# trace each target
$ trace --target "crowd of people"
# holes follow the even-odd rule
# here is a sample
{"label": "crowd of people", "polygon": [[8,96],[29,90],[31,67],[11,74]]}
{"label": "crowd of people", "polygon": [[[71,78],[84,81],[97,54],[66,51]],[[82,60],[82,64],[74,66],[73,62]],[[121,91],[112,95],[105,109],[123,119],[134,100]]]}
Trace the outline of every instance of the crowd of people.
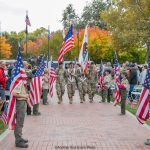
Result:
{"label": "crowd of people", "polygon": [[[89,103],[93,103],[95,94],[100,93],[102,98],[98,101],[101,103],[108,102],[109,104],[111,100],[111,96],[115,90],[111,87],[114,87],[117,82],[120,93],[121,99],[121,114],[125,116],[125,108],[127,96],[131,103],[135,99],[132,94],[133,90],[137,85],[142,86],[143,83],[146,76],[147,69],[147,65],[138,65],[135,63],[129,63],[128,61],[119,66],[119,73],[117,78],[116,72],[115,68],[110,62],[102,64],[103,72],[101,69],[99,64],[95,64],[94,62],[90,62],[86,71],[82,68],[80,64],[71,62],[64,67],[64,63],[59,61],[58,66],[55,70],[56,80],[56,84],[55,84],[58,100],[58,104],[61,104],[63,101],[63,96],[65,92],[65,86],[67,87],[67,91],[70,105],[74,102],[73,98],[77,88],[79,92],[80,103],[84,103],[87,99],[85,97],[86,93],[88,95]],[[0,61],[0,98],[1,96],[0,104],[0,108],[2,112],[3,110],[2,104],[5,100],[9,104],[9,94],[5,94],[6,90],[8,92],[10,88],[11,81],[14,68],[15,68],[15,64],[6,65],[4,61]],[[44,72],[42,96],[42,101],[43,105],[48,105],[49,81],[49,72],[48,68],[45,68]],[[24,65],[25,71],[27,75],[27,94],[30,90],[30,83],[38,67],[33,63],[29,62],[25,62]],[[27,115],[31,115],[32,112],[34,116],[38,116],[42,114],[39,111],[39,104],[35,104],[32,111],[29,106],[27,106]],[[16,147],[27,147],[27,143],[28,141],[19,137],[19,140],[17,139],[19,132],[15,130],[16,142]],[[16,98],[18,95],[16,93]],[[23,99],[19,97],[18,99]],[[25,95],[26,97],[29,95]]]}

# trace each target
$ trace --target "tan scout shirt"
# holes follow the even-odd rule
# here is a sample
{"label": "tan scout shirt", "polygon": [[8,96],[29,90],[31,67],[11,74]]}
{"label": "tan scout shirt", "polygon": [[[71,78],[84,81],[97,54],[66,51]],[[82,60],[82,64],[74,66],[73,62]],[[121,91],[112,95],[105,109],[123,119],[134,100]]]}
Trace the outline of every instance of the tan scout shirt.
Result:
{"label": "tan scout shirt", "polygon": [[[20,82],[15,88],[13,92],[13,93],[22,94],[27,94],[27,91],[25,87],[24,86],[23,82],[21,80]],[[25,98],[17,98],[17,100],[25,100]]]}

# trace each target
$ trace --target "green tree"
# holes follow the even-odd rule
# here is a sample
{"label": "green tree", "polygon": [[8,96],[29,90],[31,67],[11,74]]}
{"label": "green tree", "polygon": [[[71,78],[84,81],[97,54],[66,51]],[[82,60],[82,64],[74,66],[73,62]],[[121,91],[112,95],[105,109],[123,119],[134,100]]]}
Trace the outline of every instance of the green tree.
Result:
{"label": "green tree", "polygon": [[85,27],[88,23],[91,26],[99,26],[101,28],[105,29],[106,27],[106,25],[103,20],[101,16],[100,15],[103,11],[107,9],[108,4],[109,0],[107,2],[107,3],[102,0],[94,0],[90,3],[86,3],[88,4],[84,7],[83,12],[81,17],[82,23],[82,27]]}
{"label": "green tree", "polygon": [[72,4],[69,4],[65,9],[63,12],[62,16],[62,20],[61,21],[63,24],[64,28],[68,28],[69,27],[72,22],[73,24],[73,22],[76,18],[77,16],[75,12],[75,9],[74,9]]}
{"label": "green tree", "polygon": [[[144,51],[143,50],[143,45],[145,45],[146,43],[147,49],[147,56],[149,56],[150,54],[150,1],[146,0],[114,0],[112,4],[109,8],[109,9],[103,12],[102,17],[105,21],[107,23],[107,27],[111,34],[112,35],[113,47],[117,49],[122,51],[122,53],[125,53],[125,51],[131,54],[140,53],[141,55]],[[137,55],[135,56],[133,57],[137,57]]]}

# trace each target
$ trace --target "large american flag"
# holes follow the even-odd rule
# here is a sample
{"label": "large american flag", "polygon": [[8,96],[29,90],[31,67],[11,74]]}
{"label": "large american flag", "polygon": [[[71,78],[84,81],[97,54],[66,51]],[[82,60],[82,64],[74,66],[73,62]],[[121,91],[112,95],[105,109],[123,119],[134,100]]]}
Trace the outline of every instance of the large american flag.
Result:
{"label": "large american flag", "polygon": [[150,103],[149,104],[150,96],[149,90],[150,88],[150,57],[148,60],[148,67],[146,76],[143,86],[139,102],[136,114],[138,121],[142,124],[144,124],[147,119],[149,119]]}
{"label": "large american flag", "polygon": [[114,67],[115,71],[114,69],[115,73],[115,78],[116,86],[115,97],[114,106],[118,105],[116,104],[119,103],[121,102],[121,96],[120,91],[118,85],[120,73],[120,70],[118,61],[116,51],[115,53],[114,63]]}
{"label": "large american flag", "polygon": [[73,29],[73,25],[71,25],[68,32],[63,41],[61,49],[59,52],[58,62],[64,61],[64,55],[73,48],[74,44]]}
{"label": "large american flag", "polygon": [[101,61],[99,72],[99,89],[102,90],[104,89],[104,71],[103,62]]}
{"label": "large american flag", "polygon": [[0,120],[2,120],[3,124],[6,125],[7,123],[7,113],[8,107],[8,103],[5,102],[3,108],[4,106],[4,112],[3,110],[1,117],[0,115]]}
{"label": "large american flag", "polygon": [[43,73],[44,73],[45,64],[44,60],[42,60],[39,65],[38,68],[35,73],[33,78],[32,79],[31,83],[30,84],[30,90],[29,94],[28,105],[32,107],[33,105],[38,104],[40,103],[40,99],[42,94],[43,78],[44,77]]}
{"label": "large american flag", "polygon": [[55,70],[53,64],[54,66],[53,62],[51,62],[49,72],[49,78],[50,76],[49,81],[49,86],[50,84],[49,92],[51,97],[53,97],[53,91],[54,83],[56,79],[56,75]]}
{"label": "large american flag", "polygon": [[16,98],[13,94],[14,89],[17,87],[20,82],[23,82],[25,87],[26,87],[27,81],[26,83],[27,77],[27,76],[24,69],[22,68],[24,68],[22,59],[21,54],[21,48],[19,44],[19,48],[17,58],[16,64],[13,74],[12,78],[12,82],[10,86],[10,99],[8,107],[7,117],[8,125],[9,129],[13,129],[15,128],[16,112]]}

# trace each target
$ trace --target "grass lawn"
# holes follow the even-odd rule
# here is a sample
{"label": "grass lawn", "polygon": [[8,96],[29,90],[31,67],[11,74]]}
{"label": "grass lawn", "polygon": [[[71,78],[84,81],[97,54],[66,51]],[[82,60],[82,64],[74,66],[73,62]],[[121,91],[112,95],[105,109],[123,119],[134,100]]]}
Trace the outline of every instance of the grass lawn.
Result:
{"label": "grass lawn", "polygon": [[4,126],[3,122],[0,120],[0,134],[2,134],[7,128],[7,126]]}

